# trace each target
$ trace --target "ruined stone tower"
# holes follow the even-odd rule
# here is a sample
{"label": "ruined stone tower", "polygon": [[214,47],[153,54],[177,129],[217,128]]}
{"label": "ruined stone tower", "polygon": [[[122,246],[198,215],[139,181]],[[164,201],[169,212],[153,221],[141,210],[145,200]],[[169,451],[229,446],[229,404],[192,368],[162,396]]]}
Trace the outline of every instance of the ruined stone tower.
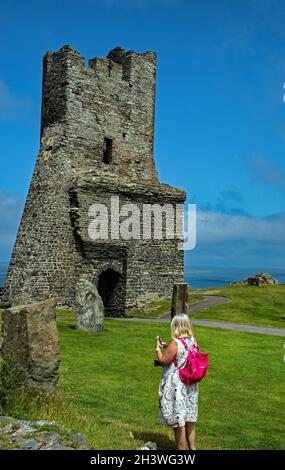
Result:
{"label": "ruined stone tower", "polygon": [[31,302],[57,295],[62,304],[74,305],[76,285],[81,274],[88,274],[91,280],[97,287],[104,302],[106,315],[120,315],[127,309],[148,298],[170,295],[173,284],[184,279],[183,252],[177,249],[178,239],[136,239],[124,240],[120,237],[94,241],[90,238],[88,230],[90,219],[89,207],[96,202],[110,208],[110,196],[116,196],[120,206],[129,201],[141,208],[145,204],[182,204],[186,196],[183,191],[159,183],[153,157],[154,119],[156,56],[154,52],[137,53],[119,48],[113,49],[106,58],[91,59],[87,68],[82,56],[70,46],[65,46],[57,52],[48,52],[44,57],[40,148],[9,268],[4,290],[6,299],[12,301],[17,295],[26,295]]}

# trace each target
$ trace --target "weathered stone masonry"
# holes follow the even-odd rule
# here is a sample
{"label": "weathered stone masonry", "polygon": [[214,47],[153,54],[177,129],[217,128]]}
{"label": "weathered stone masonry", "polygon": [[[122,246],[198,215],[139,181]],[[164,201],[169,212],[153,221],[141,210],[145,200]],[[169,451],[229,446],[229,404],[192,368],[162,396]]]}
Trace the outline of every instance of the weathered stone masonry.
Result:
{"label": "weathered stone masonry", "polygon": [[120,203],[131,202],[141,206],[147,203],[183,203],[186,197],[185,192],[159,183],[153,157],[156,56],[153,52],[137,53],[116,48],[109,53],[107,58],[96,58],[89,60],[89,66],[85,67],[84,58],[70,46],[65,46],[57,52],[49,52],[44,56],[43,73],[41,140],[40,149],[12,256],[4,290],[6,299],[12,301],[17,295],[26,295],[31,302],[55,296],[64,304],[74,306],[76,284],[81,274],[88,274],[92,282],[96,284],[103,299],[107,315],[120,315],[140,301],[155,296],[171,295],[173,284],[184,280],[183,251],[177,250],[178,240],[110,240],[93,242],[88,236],[89,206],[95,203],[109,204],[111,196],[119,196]]}

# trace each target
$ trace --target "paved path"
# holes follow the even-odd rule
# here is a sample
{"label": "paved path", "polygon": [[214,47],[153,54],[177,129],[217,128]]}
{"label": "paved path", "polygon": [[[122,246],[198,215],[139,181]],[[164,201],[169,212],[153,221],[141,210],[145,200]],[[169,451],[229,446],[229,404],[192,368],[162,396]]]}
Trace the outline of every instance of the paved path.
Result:
{"label": "paved path", "polygon": [[[202,320],[198,319],[193,319],[191,323],[195,326],[201,326],[226,329],[237,331],[270,335],[275,336],[285,337],[285,329],[268,327],[248,325],[246,324],[234,323],[219,321]],[[229,297],[222,296],[206,295],[202,296],[207,300],[199,302],[190,305],[190,313],[196,312],[216,305],[225,303],[231,300]],[[170,313],[165,316],[158,318],[150,318],[146,319],[138,318],[117,318],[118,320],[129,321],[150,321],[160,323],[158,322],[163,322],[170,323]]]}
{"label": "paved path", "polygon": [[[263,334],[285,337],[285,329],[268,327],[256,326],[244,324],[210,320],[193,319],[192,322],[193,325],[210,327],[227,329],[232,330]],[[206,301],[199,302],[195,304],[190,305],[190,312],[196,312],[216,305],[225,303],[230,301],[231,299],[227,297],[223,296],[213,296],[205,295]],[[170,316],[164,318],[167,318],[170,320]]]}
{"label": "paved path", "polygon": [[205,298],[205,301],[198,302],[193,304],[190,304],[190,313],[199,311],[205,308],[207,308],[215,306],[219,304],[223,304],[228,302],[232,300],[228,297],[224,296],[212,295],[204,295],[201,297]]}
{"label": "paved path", "polygon": [[[232,300],[228,297],[224,296],[212,295],[203,295],[200,297],[206,299],[189,305],[190,310],[190,314],[205,309],[203,308],[208,308],[231,301]],[[169,313],[163,317],[161,317],[161,320],[170,321],[170,313]]]}
{"label": "paved path", "polygon": [[202,326],[232,330],[239,331],[254,333],[264,334],[268,335],[285,337],[285,329],[268,327],[256,326],[245,324],[233,323],[220,321],[198,320],[193,319],[191,324],[198,326]]}

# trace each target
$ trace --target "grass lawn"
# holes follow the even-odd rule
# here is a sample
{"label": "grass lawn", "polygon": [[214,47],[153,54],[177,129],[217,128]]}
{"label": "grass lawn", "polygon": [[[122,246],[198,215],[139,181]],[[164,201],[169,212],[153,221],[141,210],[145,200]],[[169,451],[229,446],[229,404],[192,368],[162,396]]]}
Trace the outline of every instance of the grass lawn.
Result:
{"label": "grass lawn", "polygon": [[[74,404],[80,414],[87,416],[86,428],[80,429],[98,449],[134,449],[149,440],[157,442],[159,449],[174,449],[172,430],[158,423],[157,394],[161,369],[153,366],[155,344],[154,337],[159,334],[164,340],[169,340],[169,326],[165,324],[157,324],[106,319],[104,335],[97,335],[75,330],[72,316],[68,321],[66,312],[60,312],[58,322],[62,353],[60,389],[70,405]],[[285,444],[285,409],[284,405],[285,365],[283,361],[283,338],[196,327],[195,332],[201,348],[211,353],[209,371],[204,381],[200,385],[200,406],[197,430],[197,441],[199,449],[283,449]]]}
{"label": "grass lawn", "polygon": [[197,297],[197,293],[206,292],[210,294],[212,290],[217,294],[223,295],[231,297],[232,301],[226,304],[219,305],[208,309],[204,309],[192,314],[190,318],[214,320],[242,323],[261,326],[268,326],[280,328],[285,328],[285,284],[281,284],[274,286],[267,285],[258,287],[256,286],[230,286],[217,289],[209,289],[206,291],[202,289],[193,291],[193,295]]}
{"label": "grass lawn", "polygon": [[[155,318],[164,316],[168,314],[171,310],[171,298],[163,298],[165,299],[160,299],[152,301],[146,304],[140,308],[136,308],[131,310],[127,313],[127,317],[132,318],[132,317],[143,318]],[[189,296],[189,303],[192,304],[199,302],[205,299],[199,295],[193,295]]]}
{"label": "grass lawn", "polygon": [[[84,433],[92,447],[99,449],[135,449],[150,440],[156,442],[159,449],[174,449],[173,430],[160,424],[158,418],[158,386],[162,368],[152,366],[155,355],[155,336],[160,335],[164,340],[169,341],[169,325],[161,323],[123,321],[115,319],[106,319],[104,333],[100,335],[79,331],[74,328],[74,314],[60,309],[58,313],[58,326],[61,344],[61,361],[59,395],[48,401],[39,398],[37,402],[19,397],[15,403],[11,399],[1,413],[24,419],[55,419],[68,428]],[[202,350],[210,352],[209,373],[200,385],[199,416],[197,427],[197,444],[199,449],[285,449],[285,417],[284,394],[285,387],[284,338],[209,328],[195,327],[195,334]]]}

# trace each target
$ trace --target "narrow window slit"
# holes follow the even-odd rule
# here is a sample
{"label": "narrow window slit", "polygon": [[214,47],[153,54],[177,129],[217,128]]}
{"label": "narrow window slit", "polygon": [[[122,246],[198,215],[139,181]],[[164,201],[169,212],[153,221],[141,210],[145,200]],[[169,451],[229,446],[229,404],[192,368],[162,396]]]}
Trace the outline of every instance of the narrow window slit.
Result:
{"label": "narrow window slit", "polygon": [[112,139],[106,138],[104,138],[104,142],[103,153],[102,162],[107,164],[111,163],[112,159],[112,143],[113,143]]}

